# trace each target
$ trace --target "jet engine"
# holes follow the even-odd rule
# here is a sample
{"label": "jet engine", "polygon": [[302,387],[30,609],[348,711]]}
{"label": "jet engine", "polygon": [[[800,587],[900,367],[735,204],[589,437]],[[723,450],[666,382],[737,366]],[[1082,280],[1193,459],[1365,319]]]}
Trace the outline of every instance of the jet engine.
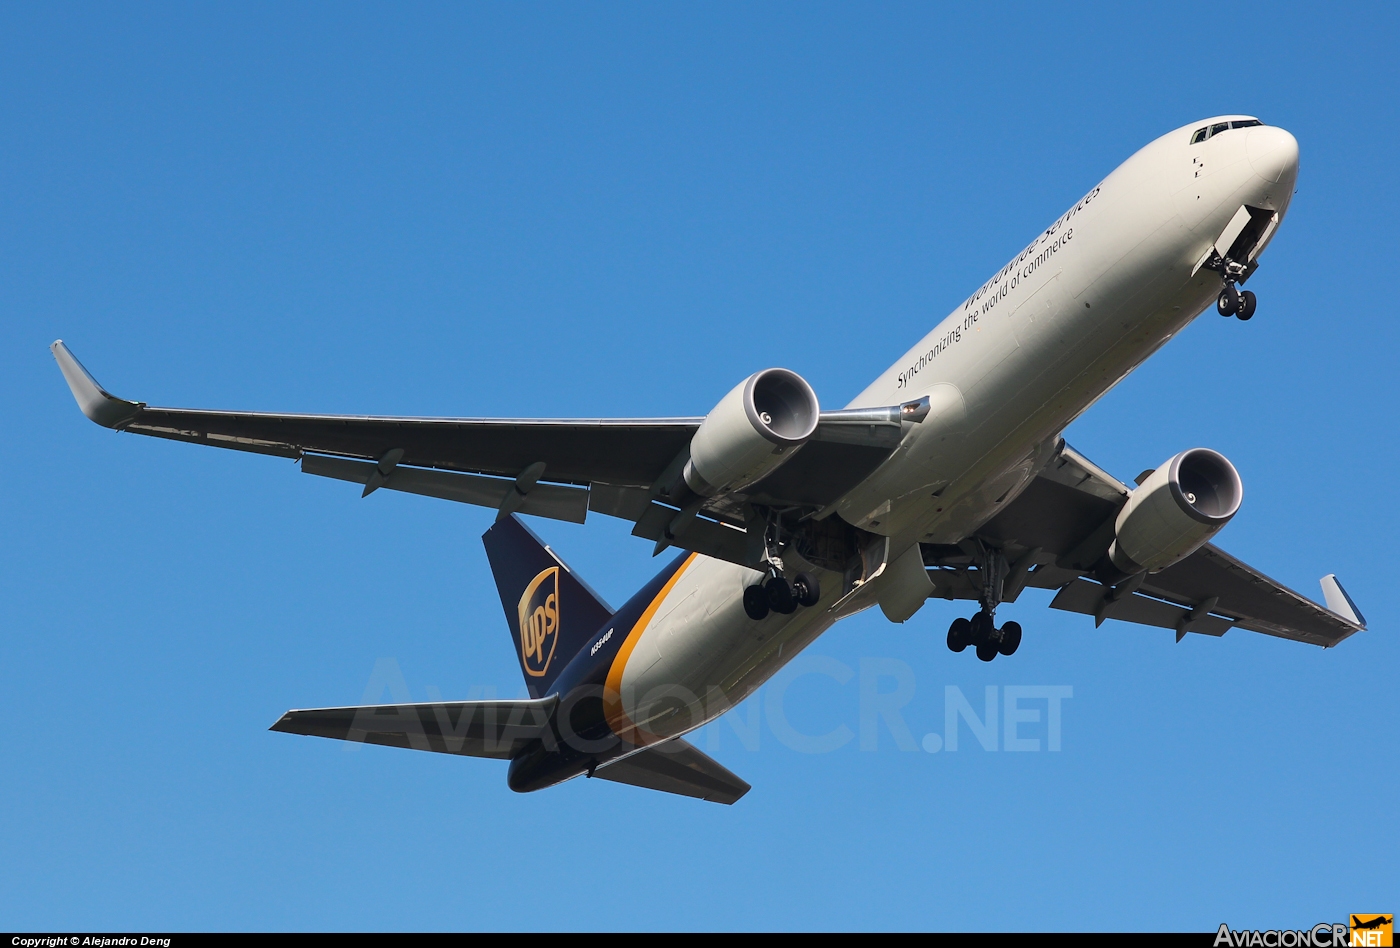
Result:
{"label": "jet engine", "polygon": [[779,367],[757,372],[730,391],[706,417],[690,442],[690,458],[682,472],[686,485],[698,495],[709,496],[740,490],[764,477],[790,458],[815,432],[820,412],[817,397],[809,384],[796,373]]}
{"label": "jet engine", "polygon": [[1211,539],[1236,514],[1242,499],[1242,484],[1236,469],[1223,455],[1202,447],[1179,453],[1160,466],[1133,492],[1115,520],[1115,538],[1108,552],[1113,566],[1127,574],[1158,571],[1179,562]]}

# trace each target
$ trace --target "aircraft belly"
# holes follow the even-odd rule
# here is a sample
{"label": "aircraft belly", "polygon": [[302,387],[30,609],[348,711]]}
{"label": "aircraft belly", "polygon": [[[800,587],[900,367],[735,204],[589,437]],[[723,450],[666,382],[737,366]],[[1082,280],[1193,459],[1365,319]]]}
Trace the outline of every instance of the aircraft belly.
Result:
{"label": "aircraft belly", "polygon": [[834,622],[828,611],[842,593],[841,574],[817,571],[823,590],[822,601],[788,616],[773,613],[758,623],[748,617],[742,606],[742,590],[762,577],[758,572],[723,561],[700,557],[667,597],[678,601],[671,610],[658,609],[655,619],[642,634],[622,676],[621,703],[629,722],[651,740],[681,735],[709,721],[743,700]]}

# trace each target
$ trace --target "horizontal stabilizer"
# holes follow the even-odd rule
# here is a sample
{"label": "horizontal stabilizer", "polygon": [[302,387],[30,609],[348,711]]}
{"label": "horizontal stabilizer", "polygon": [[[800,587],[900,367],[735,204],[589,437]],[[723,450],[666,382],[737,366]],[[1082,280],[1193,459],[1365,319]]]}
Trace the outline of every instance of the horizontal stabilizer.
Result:
{"label": "horizontal stabilizer", "polygon": [[495,700],[329,708],[287,711],[269,730],[475,757],[510,759],[546,731],[558,696],[534,700]]}
{"label": "horizontal stabilizer", "polygon": [[1355,604],[1336,578],[1335,574],[1327,574],[1320,581],[1324,596],[1324,600],[1328,610],[1341,617],[1364,629],[1366,625],[1364,618]]}
{"label": "horizontal stabilizer", "polygon": [[593,777],[654,790],[693,797],[728,805],[734,803],[751,789],[750,785],[685,740],[677,738],[602,766],[593,773]]}

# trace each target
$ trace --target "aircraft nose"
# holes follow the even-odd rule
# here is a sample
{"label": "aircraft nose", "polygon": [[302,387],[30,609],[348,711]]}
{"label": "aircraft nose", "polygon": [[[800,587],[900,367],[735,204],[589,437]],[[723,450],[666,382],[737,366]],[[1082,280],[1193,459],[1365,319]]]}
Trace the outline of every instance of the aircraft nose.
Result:
{"label": "aircraft nose", "polygon": [[1297,141],[1292,134],[1281,128],[1266,126],[1251,128],[1246,144],[1246,152],[1251,166],[1256,174],[1270,183],[1278,182],[1285,177],[1296,177],[1299,153]]}

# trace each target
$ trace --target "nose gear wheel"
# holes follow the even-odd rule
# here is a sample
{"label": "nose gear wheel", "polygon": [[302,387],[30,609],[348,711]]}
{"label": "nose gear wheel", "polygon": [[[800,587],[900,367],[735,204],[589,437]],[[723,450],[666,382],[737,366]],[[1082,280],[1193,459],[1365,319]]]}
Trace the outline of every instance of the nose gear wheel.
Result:
{"label": "nose gear wheel", "polygon": [[1249,277],[1256,265],[1245,266],[1228,258],[1215,257],[1206,263],[1205,267],[1219,272],[1222,280],[1222,288],[1217,297],[1217,312],[1223,317],[1235,316],[1242,321],[1247,321],[1254,316],[1257,306],[1257,296],[1249,290],[1240,291],[1236,285]]}

